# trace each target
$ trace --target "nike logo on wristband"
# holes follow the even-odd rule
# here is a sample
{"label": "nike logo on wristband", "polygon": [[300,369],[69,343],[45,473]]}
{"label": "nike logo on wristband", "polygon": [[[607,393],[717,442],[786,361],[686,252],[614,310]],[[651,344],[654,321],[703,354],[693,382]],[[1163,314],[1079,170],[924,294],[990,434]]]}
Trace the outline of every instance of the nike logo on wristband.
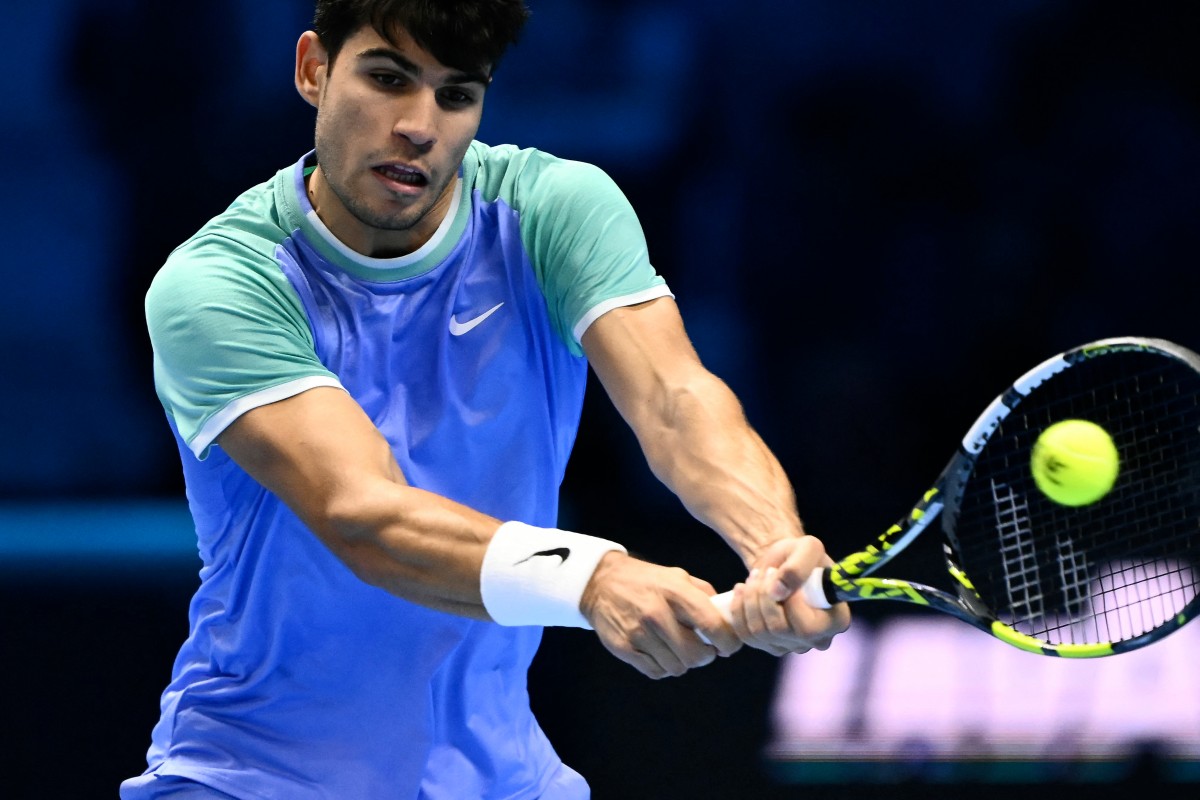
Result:
{"label": "nike logo on wristband", "polygon": [[485,312],[464,322],[458,322],[456,315],[452,315],[449,324],[449,330],[452,336],[460,336],[472,330],[501,308],[505,304],[501,302]]}
{"label": "nike logo on wristband", "polygon": [[560,567],[570,557],[571,553],[570,549],[565,547],[560,547],[535,553],[520,561],[516,562],[516,564],[524,563],[536,557],[560,557]]}

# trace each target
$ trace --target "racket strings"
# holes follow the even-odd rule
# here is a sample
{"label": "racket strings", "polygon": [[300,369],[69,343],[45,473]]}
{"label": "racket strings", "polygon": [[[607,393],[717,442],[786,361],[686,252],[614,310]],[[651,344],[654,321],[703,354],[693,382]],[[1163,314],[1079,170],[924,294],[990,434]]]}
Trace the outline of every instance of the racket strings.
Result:
{"label": "racket strings", "polygon": [[1100,572],[1091,601],[1093,612],[1082,624],[1092,626],[1081,632],[1097,640],[1123,641],[1149,632],[1174,616],[1195,597],[1196,575],[1188,564],[1164,559],[1150,562],[1126,562],[1106,565]]}
{"label": "racket strings", "polygon": [[[1197,602],[1200,537],[1200,377],[1192,367],[1165,356],[1142,352],[1114,352],[1077,364],[1032,390],[988,439],[963,490],[954,533],[955,559],[972,581],[979,598],[1002,620],[1021,632],[1053,644],[1088,644],[1129,640],[1158,629]],[[1037,491],[1028,467],[1031,451],[1039,433],[1053,422],[1073,418],[1090,419],[1105,428],[1113,438],[1122,459],[1117,483],[1109,494],[1089,506],[1074,508],[1056,504]]]}
{"label": "racket strings", "polygon": [[1007,486],[997,484],[993,481],[991,485],[996,527],[999,540],[999,552],[1006,592],[1007,606],[1012,613],[1023,618],[1040,618],[1045,613],[1037,554],[1029,527],[1028,507],[1024,500]]}

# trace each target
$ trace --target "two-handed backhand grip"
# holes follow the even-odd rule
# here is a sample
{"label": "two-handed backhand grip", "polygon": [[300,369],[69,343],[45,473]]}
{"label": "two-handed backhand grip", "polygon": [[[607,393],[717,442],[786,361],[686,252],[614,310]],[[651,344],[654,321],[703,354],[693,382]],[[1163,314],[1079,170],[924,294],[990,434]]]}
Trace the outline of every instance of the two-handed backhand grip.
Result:
{"label": "two-handed backhand grip", "polygon": [[[806,602],[814,608],[828,609],[833,606],[827,599],[824,587],[824,577],[826,570],[822,568],[818,568],[811,573],[802,586],[800,591]],[[727,622],[732,622],[731,609],[733,598],[733,591],[732,590],[713,595],[710,599],[716,609],[720,612]],[[703,633],[698,631],[700,637],[706,644],[712,644]]]}

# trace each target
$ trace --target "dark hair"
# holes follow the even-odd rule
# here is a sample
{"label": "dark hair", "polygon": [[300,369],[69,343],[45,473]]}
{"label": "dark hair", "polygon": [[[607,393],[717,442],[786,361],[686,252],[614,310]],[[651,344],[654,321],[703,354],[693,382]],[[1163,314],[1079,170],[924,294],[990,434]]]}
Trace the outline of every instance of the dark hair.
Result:
{"label": "dark hair", "polygon": [[423,48],[446,66],[466,71],[492,71],[509,45],[515,43],[530,13],[522,0],[317,0],[313,28],[329,55],[331,64],[347,39],[365,25],[369,25],[386,40],[393,41],[396,32],[402,28]]}

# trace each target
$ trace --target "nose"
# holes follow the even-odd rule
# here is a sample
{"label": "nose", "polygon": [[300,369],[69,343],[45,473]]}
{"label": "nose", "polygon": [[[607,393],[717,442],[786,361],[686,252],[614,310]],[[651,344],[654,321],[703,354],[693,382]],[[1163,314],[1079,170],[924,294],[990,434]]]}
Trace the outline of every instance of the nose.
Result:
{"label": "nose", "polygon": [[401,115],[397,118],[393,128],[393,134],[407,139],[418,148],[425,150],[432,146],[437,140],[437,121],[440,109],[435,93],[431,90],[418,92],[408,97],[409,102],[405,103]]}

